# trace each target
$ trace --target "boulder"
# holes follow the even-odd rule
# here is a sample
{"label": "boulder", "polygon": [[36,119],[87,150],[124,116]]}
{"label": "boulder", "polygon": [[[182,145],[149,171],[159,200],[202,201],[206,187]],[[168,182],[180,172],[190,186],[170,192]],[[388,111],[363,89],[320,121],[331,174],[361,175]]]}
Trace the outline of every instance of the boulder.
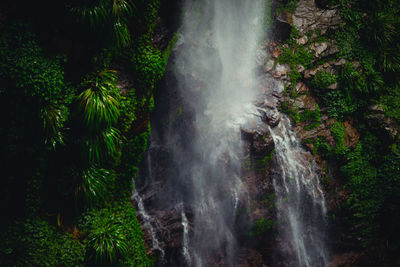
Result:
{"label": "boulder", "polygon": [[316,108],[316,103],[313,97],[306,95],[302,95],[296,98],[294,103],[298,108],[303,109],[315,110]]}
{"label": "boulder", "polygon": [[394,141],[396,138],[399,132],[399,126],[398,122],[394,119],[386,116],[384,113],[384,109],[382,105],[380,104],[375,104],[368,107],[368,109],[371,114],[367,116],[368,124],[370,127],[381,132],[391,140]]}
{"label": "boulder", "polygon": [[263,121],[267,123],[272,127],[274,127],[278,125],[281,119],[281,115],[279,111],[276,109],[259,109],[257,110],[261,113],[261,117]]}
{"label": "boulder", "polygon": [[354,148],[357,144],[359,140],[360,136],[356,128],[352,125],[354,123],[351,121],[345,121],[343,124],[345,128],[345,138],[344,143],[346,147]]}
{"label": "boulder", "polygon": [[300,82],[296,85],[295,89],[298,94],[304,94],[308,92],[309,92],[309,88],[302,82]]}
{"label": "boulder", "polygon": [[[339,14],[337,10],[333,9],[326,10],[317,8],[314,0],[300,0],[298,5],[291,19],[292,21],[292,25],[298,29],[301,34],[304,34],[311,30],[320,29],[322,34],[326,33],[328,29],[335,29],[339,26],[340,20]],[[291,20],[286,20],[289,22]]]}

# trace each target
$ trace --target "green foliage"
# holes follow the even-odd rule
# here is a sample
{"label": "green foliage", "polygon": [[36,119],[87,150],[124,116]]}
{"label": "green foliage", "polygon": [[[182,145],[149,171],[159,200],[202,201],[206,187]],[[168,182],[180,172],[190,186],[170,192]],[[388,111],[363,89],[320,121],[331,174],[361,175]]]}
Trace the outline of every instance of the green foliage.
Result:
{"label": "green foliage", "polygon": [[54,149],[57,143],[60,144],[64,144],[64,135],[63,130],[64,124],[68,115],[68,109],[64,106],[56,106],[53,104],[47,104],[41,108],[40,117],[43,123],[43,127],[45,139],[45,143],[50,144]]}
{"label": "green foliage", "polygon": [[44,55],[36,40],[36,36],[30,32],[27,25],[13,25],[5,30],[0,39],[0,78],[8,81],[7,87],[14,87],[18,90],[22,91],[26,97],[33,97],[42,103],[53,102],[59,99],[62,94],[62,90],[64,86],[64,72],[61,64],[63,57],[48,57]]}
{"label": "green foliage", "polygon": [[298,5],[298,0],[290,0],[285,4],[281,4],[277,9],[277,13],[278,15],[283,12],[287,12],[293,14],[295,11]]}
{"label": "green foliage", "polygon": [[121,96],[120,113],[121,115],[119,119],[118,126],[122,134],[126,134],[131,128],[133,123],[137,118],[136,111],[138,107],[138,104],[135,89],[131,89],[127,94]]}
{"label": "green foliage", "polygon": [[133,14],[134,7],[132,2],[129,0],[98,0],[94,1],[75,1],[68,9],[77,22],[84,26],[89,25],[92,30],[99,30],[105,28],[112,33],[112,35],[116,44],[116,48],[128,47],[131,43],[131,34],[128,27],[128,23]]}
{"label": "green foliage", "polygon": [[293,48],[283,48],[283,49],[282,53],[278,56],[277,61],[280,63],[284,64],[284,63],[288,64],[291,68],[293,71],[298,65],[302,65],[307,68],[312,62],[313,56],[307,49],[306,47],[297,45]]}
{"label": "green foliage", "polygon": [[317,151],[323,158],[327,159],[329,158],[332,152],[332,148],[330,144],[329,144],[322,138],[317,138],[316,142],[315,143],[315,150],[314,155]]}
{"label": "green foliage", "polygon": [[93,256],[95,262],[104,264],[111,263],[116,265],[129,266],[152,266],[152,262],[147,258],[146,251],[143,241],[140,225],[135,216],[135,212],[130,203],[120,204],[114,207],[91,211],[85,215],[82,225],[83,230],[88,234],[87,242],[88,252]]}
{"label": "green foliage", "polygon": [[312,110],[305,109],[303,112],[299,114],[299,121],[304,122],[308,124],[305,128],[306,130],[310,130],[315,128],[319,126],[321,123],[321,116],[320,109],[318,104],[316,104],[316,107],[314,111]]}
{"label": "green foliage", "polygon": [[346,155],[346,154],[349,150],[345,145],[345,129],[344,124],[338,121],[335,121],[331,128],[331,132],[335,142],[334,152],[335,156],[341,158]]}
{"label": "green foliage", "polygon": [[83,170],[81,175],[82,181],[75,190],[75,197],[78,198],[84,199],[87,204],[91,206],[103,204],[110,200],[111,195],[115,180],[115,174],[112,170],[108,170],[100,168],[94,165],[87,168]]}
{"label": "green foliage", "polygon": [[163,57],[162,53],[157,49],[152,46],[148,41],[144,35],[138,42],[135,49],[135,53],[130,55],[130,59],[132,70],[138,82],[140,87],[144,89],[150,90],[154,89],[156,82],[160,80],[165,70],[167,58]]}
{"label": "green foliage", "polygon": [[294,108],[290,106],[289,102],[283,102],[280,107],[280,111],[285,113],[289,116],[292,121],[296,123],[300,122],[300,115],[298,107],[296,107]]}
{"label": "green foliage", "polygon": [[82,139],[83,144],[82,149],[85,154],[84,158],[91,162],[104,162],[110,159],[116,160],[119,158],[120,154],[121,143],[119,131],[115,128],[111,127],[98,133],[87,136]]}
{"label": "green foliage", "polygon": [[327,112],[329,116],[338,120],[342,120],[351,115],[353,115],[358,108],[361,103],[358,101],[353,102],[354,100],[353,98],[349,99],[346,95],[339,90],[332,90],[322,95],[322,100],[324,104],[327,108]]}
{"label": "green foliage", "polygon": [[86,250],[84,245],[77,240],[73,239],[70,234],[64,233],[44,220],[37,218],[31,218],[24,221],[13,223],[7,230],[2,232],[1,236],[0,253],[0,260],[3,266],[82,266]]}
{"label": "green foliage", "polygon": [[76,100],[77,104],[77,112],[82,116],[81,119],[90,131],[95,131],[110,127],[117,122],[119,115],[119,94],[115,82],[117,78],[114,71],[108,70],[103,70],[90,76],[81,84],[82,92],[78,95]]}
{"label": "green foliage", "polygon": [[324,71],[319,71],[314,77],[312,81],[311,80],[311,85],[313,89],[316,92],[320,94],[324,92],[328,87],[329,85],[334,84],[337,80],[337,79],[336,75],[334,75],[328,72]]}
{"label": "green foliage", "polygon": [[399,122],[400,122],[400,88],[396,87],[393,91],[392,89],[386,90],[387,94],[382,95],[379,101],[379,102],[383,104],[384,111],[386,116],[394,118]]}
{"label": "green foliage", "polygon": [[341,169],[344,175],[349,178],[348,186],[353,191],[348,201],[349,208],[353,212],[354,220],[359,223],[363,224],[360,230],[364,239],[362,244],[367,245],[369,240],[372,236],[375,226],[374,220],[375,220],[383,200],[382,195],[379,194],[379,190],[377,186],[377,170],[371,162],[375,154],[374,148],[375,140],[371,134],[367,140],[369,141],[360,142],[355,149],[346,156],[348,163]]}
{"label": "green foliage", "polygon": [[267,220],[266,218],[262,218],[253,222],[251,233],[250,231],[250,236],[254,237],[263,235],[269,230],[273,227],[273,221],[271,220]]}

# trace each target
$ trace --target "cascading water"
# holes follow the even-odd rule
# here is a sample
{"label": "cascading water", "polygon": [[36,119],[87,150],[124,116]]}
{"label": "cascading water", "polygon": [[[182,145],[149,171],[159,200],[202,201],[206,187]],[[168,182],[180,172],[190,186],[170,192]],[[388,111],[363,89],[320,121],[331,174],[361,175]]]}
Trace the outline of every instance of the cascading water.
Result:
{"label": "cascading water", "polygon": [[[319,182],[319,178],[314,167],[315,163],[301,147],[300,143],[293,133],[290,129],[290,121],[285,115],[279,124],[270,130],[275,145],[276,169],[278,175],[275,175],[273,182],[277,200],[277,208],[279,221],[284,225],[281,248],[283,253],[288,257],[289,266],[327,266],[327,255],[325,246],[326,210],[324,195]],[[295,255],[295,259],[292,258],[293,254]]]}
{"label": "cascading water", "polygon": [[150,233],[152,241],[152,248],[159,251],[161,254],[161,258],[160,260],[162,261],[165,255],[165,251],[160,247],[158,237],[157,239],[156,234],[154,228],[151,223],[151,216],[146,212],[142,198],[140,196],[136,190],[136,188],[134,188],[132,197],[136,202],[138,207],[138,211],[143,221],[143,225]]}
{"label": "cascading water", "polygon": [[227,263],[232,261],[236,247],[236,242],[233,231],[235,218],[235,211],[241,192],[240,170],[241,166],[241,152],[240,123],[245,120],[253,107],[251,103],[254,98],[255,76],[253,72],[255,67],[255,54],[263,25],[264,1],[221,0],[217,1],[205,0],[207,1],[187,1],[184,8],[185,12],[180,40],[183,44],[180,49],[175,62],[179,90],[187,107],[193,111],[195,128],[189,148],[190,154],[186,154],[183,158],[180,150],[175,155],[175,160],[186,166],[181,179],[188,184],[190,195],[182,201],[190,203],[194,214],[194,222],[192,238],[188,242],[188,249],[194,264],[198,266],[206,265],[207,259],[217,251],[222,252]]}
{"label": "cascading water", "polygon": [[[264,36],[264,19],[267,13],[265,0],[187,0],[184,4],[183,25],[179,33],[179,39],[170,61],[166,76],[166,85],[170,95],[162,99],[163,108],[152,123],[152,147],[160,147],[153,154],[149,151],[148,165],[151,161],[164,166],[153,175],[151,166],[147,172],[153,184],[157,184],[146,197],[145,203],[150,203],[154,214],[158,212],[167,225],[180,226],[181,236],[180,260],[172,250],[166,251],[165,265],[192,266],[207,266],[217,261],[224,266],[234,266],[240,247],[236,239],[235,222],[240,204],[245,194],[241,171],[243,160],[243,146],[241,138],[241,126],[250,121],[258,120],[256,107],[253,103],[260,92],[260,84],[256,74],[259,46]],[[321,232],[317,231],[318,225],[313,220],[322,221],[325,213],[324,198],[314,171],[299,143],[290,129],[288,119],[283,119],[278,126],[270,129],[276,148],[276,173],[274,185],[278,202],[278,218],[288,227],[281,239],[282,251],[295,260],[287,260],[289,264],[300,266],[326,266],[326,257]],[[143,205],[143,201],[135,191],[134,196],[139,205]],[[152,247],[159,249],[158,240]],[[139,207],[144,217],[148,215]],[[152,232],[152,238],[156,238],[156,234]],[[169,216],[163,211],[170,211]]]}

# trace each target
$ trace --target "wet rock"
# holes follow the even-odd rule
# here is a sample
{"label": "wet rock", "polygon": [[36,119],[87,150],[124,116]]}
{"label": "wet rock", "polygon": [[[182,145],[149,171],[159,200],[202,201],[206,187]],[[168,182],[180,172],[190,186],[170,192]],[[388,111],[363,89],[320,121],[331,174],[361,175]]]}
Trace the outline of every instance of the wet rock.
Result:
{"label": "wet rock", "polygon": [[331,267],[345,267],[360,266],[358,263],[360,256],[361,258],[361,253],[349,252],[348,253],[344,253],[339,255],[335,255],[332,259],[329,265]]}
{"label": "wet rock", "polygon": [[276,59],[276,57],[277,59],[279,55],[282,54],[283,51],[279,48],[274,48],[271,54],[272,57]]}
{"label": "wet rock", "polygon": [[262,267],[263,265],[263,259],[261,254],[255,250],[247,248],[242,248],[239,252],[238,259],[238,263],[233,266],[238,267]]}
{"label": "wet rock", "polygon": [[367,116],[367,121],[369,126],[374,129],[380,131],[383,135],[383,136],[387,137],[391,140],[394,141],[397,136],[399,132],[399,126],[398,122],[394,119],[386,116],[384,113],[384,109],[382,105],[378,104],[375,104],[368,107],[368,109],[371,114]]}
{"label": "wet rock", "polygon": [[354,123],[351,121],[345,121],[343,124],[345,128],[345,138],[344,143],[346,147],[349,147],[354,148],[357,144],[359,140],[360,136],[356,128],[352,125]]}
{"label": "wet rock", "polygon": [[376,129],[381,131],[385,136],[390,138],[393,142],[396,138],[399,132],[399,126],[396,120],[393,119],[389,117],[387,117],[383,114],[373,114],[367,116],[369,126]]}
{"label": "wet rock", "polygon": [[309,88],[302,82],[300,82],[296,85],[295,89],[298,94],[304,94],[308,92],[309,92]]}
{"label": "wet rock", "polygon": [[305,109],[314,110],[316,109],[316,103],[313,97],[306,95],[302,95],[298,97],[297,97],[294,102],[297,107],[301,109]]}
{"label": "wet rock", "polygon": [[260,114],[261,112],[262,120],[267,123],[272,127],[274,127],[278,125],[281,119],[281,114],[275,109],[259,109]]}
{"label": "wet rock", "polygon": [[263,65],[266,60],[267,56],[267,52],[263,49],[259,49],[258,51],[257,49],[256,56],[256,64],[259,66]]}
{"label": "wet rock", "polygon": [[346,59],[340,59],[340,60],[332,62],[332,64],[334,64],[336,66],[344,66],[346,63],[347,62]]}
{"label": "wet rock", "polygon": [[316,128],[309,130],[305,130],[304,125],[305,124],[299,123],[294,129],[294,130],[296,134],[301,140],[305,140],[316,139],[319,137],[323,137],[328,143],[332,145],[334,144],[334,140],[327,125],[326,124],[322,124],[320,125]]}
{"label": "wet rock", "polygon": [[308,41],[308,37],[305,35],[295,41],[297,42],[297,43],[301,45],[305,45]]}
{"label": "wet rock", "polygon": [[324,43],[315,43],[310,45],[310,47],[315,53],[315,57],[319,58],[321,54],[328,49],[328,45],[330,45],[326,42],[322,42]]}
{"label": "wet rock", "polygon": [[[327,56],[335,54],[339,52],[339,50],[336,45],[332,42],[324,42],[320,43],[314,43],[310,45],[310,49],[313,51],[314,51],[314,55],[316,58],[320,58],[327,57]],[[323,67],[327,67],[331,64],[327,62],[325,66]]]}
{"label": "wet rock", "polygon": [[380,104],[375,104],[370,106],[369,105],[368,110],[369,110],[373,112],[373,113],[377,113],[384,114],[384,109],[382,105]]}
{"label": "wet rock", "polygon": [[270,60],[269,59],[265,65],[264,70],[265,72],[269,72],[274,68],[275,64],[275,60],[271,59]]}
{"label": "wet rock", "polygon": [[302,65],[298,65],[296,68],[299,73],[303,73],[305,71],[305,67]]}
{"label": "wet rock", "polygon": [[328,29],[335,29],[339,26],[340,18],[337,10],[333,9],[327,10],[319,9],[316,5],[314,0],[302,0],[298,2],[298,6],[292,16],[292,23],[300,32],[304,34],[311,30],[320,29],[322,34],[326,33]]}
{"label": "wet rock", "polygon": [[273,73],[273,77],[276,78],[280,78],[284,76],[286,76],[286,75],[288,71],[288,66],[279,64],[277,64],[274,72]]}
{"label": "wet rock", "polygon": [[246,127],[242,126],[241,129],[241,134],[243,139],[247,141],[250,145],[250,146],[252,153],[257,154],[263,154],[269,151],[273,148],[274,145],[273,140],[269,132],[268,128],[260,126],[254,127]]}
{"label": "wet rock", "polygon": [[336,90],[338,87],[338,83],[336,83],[338,82],[334,83],[328,86],[327,89]]}

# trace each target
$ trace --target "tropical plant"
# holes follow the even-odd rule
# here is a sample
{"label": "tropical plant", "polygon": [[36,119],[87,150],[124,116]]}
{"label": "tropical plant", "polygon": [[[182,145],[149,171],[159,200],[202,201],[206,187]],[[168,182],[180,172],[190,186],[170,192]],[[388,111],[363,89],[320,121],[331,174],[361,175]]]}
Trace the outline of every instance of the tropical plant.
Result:
{"label": "tropical plant", "polygon": [[110,127],[96,134],[92,134],[85,137],[83,142],[87,152],[87,157],[90,162],[99,162],[104,161],[111,158],[114,159],[118,159],[120,152],[120,136],[119,132],[116,128]]}
{"label": "tropical plant", "polygon": [[[40,114],[41,119],[43,123],[43,126],[45,138],[45,143],[51,145],[54,149],[57,143],[64,144],[63,124],[66,119],[65,117],[66,111],[65,112],[66,107],[62,106],[58,107],[53,104],[49,103],[42,108]],[[64,113],[63,111],[64,108]]]}
{"label": "tropical plant", "polygon": [[117,122],[119,115],[119,93],[115,83],[117,78],[115,72],[111,70],[104,70],[89,76],[80,86],[85,89],[77,96],[78,109],[77,111],[85,125],[88,129],[95,132],[99,130],[111,127],[115,123]]}
{"label": "tropical plant", "polygon": [[126,239],[124,228],[121,221],[119,221],[111,211],[107,209],[103,209],[98,212],[98,214],[94,213],[93,214],[89,221],[90,225],[90,229],[88,235],[88,247],[93,250],[95,254],[95,258],[97,262],[102,262],[107,261],[111,263],[115,261],[116,257],[120,255],[126,254],[128,247],[128,242]]}
{"label": "tropical plant", "polygon": [[97,1],[76,1],[69,9],[78,22],[84,25],[88,25],[93,29],[99,29],[104,26],[109,27],[117,45],[117,48],[130,46],[131,40],[130,32],[128,28],[128,24],[129,18],[133,15],[134,5],[131,0],[99,0]]}
{"label": "tropical plant", "polygon": [[82,171],[81,178],[81,183],[76,187],[75,192],[75,198],[84,199],[87,204],[91,206],[95,205],[99,203],[103,203],[108,199],[115,180],[115,173],[111,170],[100,168],[96,165],[92,165]]}

